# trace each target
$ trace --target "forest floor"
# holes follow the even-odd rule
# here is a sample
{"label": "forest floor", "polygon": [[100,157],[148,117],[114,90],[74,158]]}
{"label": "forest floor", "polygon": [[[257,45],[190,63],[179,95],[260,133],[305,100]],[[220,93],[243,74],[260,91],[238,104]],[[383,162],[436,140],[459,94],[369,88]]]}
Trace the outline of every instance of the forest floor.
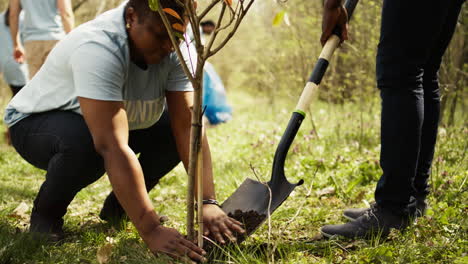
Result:
{"label": "forest floor", "polygon": [[[468,128],[463,120],[451,127],[440,127],[437,147],[432,168],[428,213],[404,232],[394,231],[385,239],[357,240],[320,238],[318,228],[325,224],[343,223],[342,211],[347,208],[368,206],[373,200],[373,192],[381,171],[379,164],[379,114],[379,101],[367,103],[334,105],[321,102],[314,104],[304,122],[289,152],[285,171],[291,183],[304,178],[305,184],[297,188],[280,208],[272,215],[271,219],[240,245],[225,249],[210,258],[212,263],[468,263],[468,194],[467,190],[468,164],[466,157],[468,138]],[[46,172],[35,168],[22,159],[2,138],[0,142],[0,264],[45,263],[168,263],[168,258],[152,256],[130,223],[117,230],[99,219],[98,215],[104,199],[111,189],[106,176],[80,192],[70,206],[65,219],[66,240],[59,244],[51,244],[34,238],[26,232],[33,201]],[[208,129],[213,159],[218,200],[223,201],[248,177],[269,180],[274,152],[294,108],[295,99],[270,106],[265,98],[235,91],[229,98],[234,108],[233,118],[230,122]],[[181,165],[167,175],[149,194],[158,213],[169,217],[167,225],[185,232],[185,211],[186,175]],[[1,136],[5,128],[1,126]]]}

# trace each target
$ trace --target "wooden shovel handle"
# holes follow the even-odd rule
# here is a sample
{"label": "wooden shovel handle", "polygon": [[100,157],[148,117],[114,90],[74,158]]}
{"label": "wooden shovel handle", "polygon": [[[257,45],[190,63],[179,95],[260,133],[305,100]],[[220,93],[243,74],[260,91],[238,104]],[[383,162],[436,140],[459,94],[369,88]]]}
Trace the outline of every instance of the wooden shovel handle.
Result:
{"label": "wooden shovel handle", "polygon": [[[313,71],[302,93],[296,108],[295,112],[299,113],[305,117],[305,113],[313,98],[316,93],[316,90],[320,83],[327,69],[329,62],[332,57],[334,52],[339,45],[340,41],[339,35],[341,35],[341,29],[338,27],[334,29],[333,34],[329,38],[323,48],[320,54],[317,62],[314,67]],[[346,9],[348,14],[348,21],[349,21],[359,0],[347,0],[345,4]]]}

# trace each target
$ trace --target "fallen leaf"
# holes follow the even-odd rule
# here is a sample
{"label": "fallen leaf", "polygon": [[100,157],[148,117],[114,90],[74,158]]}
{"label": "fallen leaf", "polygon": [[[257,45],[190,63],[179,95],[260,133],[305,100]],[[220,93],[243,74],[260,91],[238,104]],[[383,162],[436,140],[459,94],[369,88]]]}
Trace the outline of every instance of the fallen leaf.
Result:
{"label": "fallen leaf", "polygon": [[97,250],[97,259],[99,264],[103,264],[108,263],[112,254],[113,245],[109,243],[106,243]]}
{"label": "fallen leaf", "polygon": [[319,197],[327,195],[334,194],[335,192],[335,188],[333,187],[326,187],[326,188],[319,190],[316,192],[317,196]]}
{"label": "fallen leaf", "polygon": [[20,219],[28,219],[29,217],[30,216],[26,213],[29,209],[29,207],[25,202],[21,202],[12,212],[12,213],[8,215],[10,217]]}
{"label": "fallen leaf", "polygon": [[356,248],[356,247],[358,243],[356,241],[354,242],[353,242],[349,244],[344,247],[346,249],[352,249]]}

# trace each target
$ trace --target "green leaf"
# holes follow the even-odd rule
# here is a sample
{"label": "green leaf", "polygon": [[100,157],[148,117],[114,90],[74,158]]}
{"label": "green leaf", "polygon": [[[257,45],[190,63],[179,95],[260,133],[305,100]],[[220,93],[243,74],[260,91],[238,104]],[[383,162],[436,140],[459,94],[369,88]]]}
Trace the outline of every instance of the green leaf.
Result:
{"label": "green leaf", "polygon": [[150,8],[154,11],[158,11],[159,7],[159,0],[149,0],[149,4]]}
{"label": "green leaf", "polygon": [[286,16],[286,12],[287,11],[283,10],[279,12],[275,15],[275,16],[272,23],[273,26],[279,26],[282,22],[284,19],[285,14]]}

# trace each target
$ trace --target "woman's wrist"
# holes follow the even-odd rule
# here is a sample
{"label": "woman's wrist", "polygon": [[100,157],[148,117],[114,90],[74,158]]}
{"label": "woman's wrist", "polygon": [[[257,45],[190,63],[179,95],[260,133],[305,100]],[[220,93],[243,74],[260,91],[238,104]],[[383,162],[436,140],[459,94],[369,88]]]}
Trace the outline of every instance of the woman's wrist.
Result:
{"label": "woman's wrist", "polygon": [[143,237],[149,234],[156,228],[161,225],[160,224],[160,219],[156,212],[152,209],[147,211],[142,215],[138,221],[138,223],[134,223],[136,227],[141,235]]}
{"label": "woman's wrist", "polygon": [[203,201],[203,205],[214,205],[220,207],[221,207],[219,203],[216,199],[204,199]]}

